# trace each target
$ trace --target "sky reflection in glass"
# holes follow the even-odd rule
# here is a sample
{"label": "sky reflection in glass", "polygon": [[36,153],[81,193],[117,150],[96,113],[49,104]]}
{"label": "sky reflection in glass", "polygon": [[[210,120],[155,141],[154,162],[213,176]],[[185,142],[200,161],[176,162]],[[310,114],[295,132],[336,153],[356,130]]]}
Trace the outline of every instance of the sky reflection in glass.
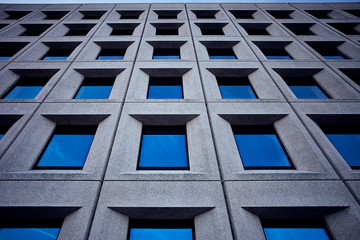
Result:
{"label": "sky reflection in glass", "polygon": [[12,56],[0,56],[0,60],[9,60],[11,57]]}
{"label": "sky reflection in glass", "polygon": [[209,58],[212,59],[236,59],[236,57],[234,56],[218,56],[210,55]]}
{"label": "sky reflection in glass", "polygon": [[98,56],[97,60],[123,60],[124,56]]}
{"label": "sky reflection in glass", "polygon": [[149,88],[148,95],[148,99],[181,99],[183,98],[182,93],[182,86],[180,85],[150,85]]}
{"label": "sky reflection in glass", "polygon": [[358,168],[360,167],[360,134],[326,134],[326,135],[344,159],[351,167]]}
{"label": "sky reflection in glass", "polygon": [[81,86],[79,91],[76,96],[75,99],[108,99],[109,96],[112,89],[112,86]]}
{"label": "sky reflection in glass", "polygon": [[276,135],[277,134],[234,134],[235,138],[240,154],[244,167],[291,167],[291,165]]}
{"label": "sky reflection in glass", "polygon": [[325,230],[321,228],[264,228],[264,232],[267,240],[330,240]]}
{"label": "sky reflection in glass", "polygon": [[26,239],[47,240],[53,240],[57,239],[58,233],[59,235],[60,228],[0,228],[0,239],[3,240],[22,240]]}
{"label": "sky reflection in glass", "polygon": [[34,99],[42,89],[44,87],[42,86],[15,86],[12,91],[8,94],[6,95],[4,99]]}
{"label": "sky reflection in glass", "polygon": [[266,58],[270,60],[291,60],[292,58],[290,56],[276,55],[266,55]]}
{"label": "sky reflection in glass", "polygon": [[132,228],[130,231],[130,240],[183,240],[192,240],[193,238],[192,229],[164,229],[158,228],[154,229],[136,228]]}
{"label": "sky reflection in glass", "polygon": [[180,56],[178,55],[172,55],[164,56],[166,55],[161,56],[157,55],[155,55],[154,54],[153,59],[180,59]]}
{"label": "sky reflection in glass", "polygon": [[94,135],[86,134],[54,134],[52,138],[40,160],[37,165],[37,167],[83,167],[88,153],[94,137]]}
{"label": "sky reflection in glass", "polygon": [[251,86],[249,85],[219,85],[219,88],[223,99],[256,99],[256,96]]}
{"label": "sky reflection in glass", "polygon": [[69,57],[66,56],[46,56],[41,60],[65,60]]}
{"label": "sky reflection in glass", "polygon": [[314,86],[289,86],[289,87],[299,100],[300,99],[328,99],[328,98],[321,89],[317,86],[313,85]]}
{"label": "sky reflection in glass", "polygon": [[5,134],[0,134],[0,141],[4,135]]}

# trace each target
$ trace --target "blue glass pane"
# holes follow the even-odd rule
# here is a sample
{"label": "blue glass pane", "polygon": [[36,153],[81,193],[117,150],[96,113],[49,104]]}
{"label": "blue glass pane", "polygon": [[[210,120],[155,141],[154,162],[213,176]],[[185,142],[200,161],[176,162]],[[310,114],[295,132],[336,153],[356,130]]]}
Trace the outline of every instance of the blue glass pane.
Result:
{"label": "blue glass pane", "polygon": [[5,134],[0,134],[0,141],[4,135]]}
{"label": "blue glass pane", "polygon": [[148,99],[181,99],[183,98],[182,93],[182,86],[180,85],[151,85],[149,86]]}
{"label": "blue glass pane", "polygon": [[139,167],[187,167],[188,165],[187,158],[186,139],[185,135],[161,135],[143,134],[142,139],[141,152],[140,154]]}
{"label": "blue glass pane", "polygon": [[81,87],[75,98],[76,99],[107,99],[109,96],[112,89],[112,86],[81,86]]}
{"label": "blue glass pane", "polygon": [[223,99],[254,99],[257,97],[256,96],[251,86],[247,85],[232,85],[234,86],[229,85],[225,85],[221,86],[220,84],[219,88]]}
{"label": "blue glass pane", "polygon": [[360,165],[360,134],[326,134],[326,135],[341,155],[348,164],[353,167],[359,167]]}
{"label": "blue glass pane", "polygon": [[297,98],[302,99],[327,99],[328,97],[323,93],[319,87],[315,86],[289,86],[289,87],[293,92],[296,96]]}
{"label": "blue glass pane", "polygon": [[275,60],[273,59],[278,60],[289,60],[293,59],[289,56],[276,56],[266,55],[267,60],[268,59]]}
{"label": "blue glass pane", "polygon": [[12,56],[0,56],[0,60],[9,60],[11,57]]}
{"label": "blue glass pane", "polygon": [[93,140],[94,135],[90,135],[54,134],[43,155],[37,165],[39,167],[83,167],[89,150]]}
{"label": "blue glass pane", "polygon": [[234,134],[235,138],[240,154],[244,167],[290,167],[291,165],[276,135],[274,134],[253,134],[255,135],[247,134]]}
{"label": "blue glass pane", "polygon": [[236,57],[234,56],[218,56],[210,55],[209,58],[212,59],[236,59]]}
{"label": "blue glass pane", "polygon": [[44,87],[42,86],[17,86],[3,99],[34,99],[42,89]]}
{"label": "blue glass pane", "polygon": [[342,56],[340,55],[336,55],[332,56],[323,56],[325,59],[330,60],[341,60],[346,59]]}
{"label": "blue glass pane", "polygon": [[166,56],[159,56],[155,55],[154,54],[153,59],[180,59],[180,56],[176,55],[170,56],[172,55]]}
{"label": "blue glass pane", "polygon": [[46,240],[52,240],[57,239],[58,233],[59,235],[60,228],[0,228],[0,239],[3,240],[23,240],[27,239]]}
{"label": "blue glass pane", "polygon": [[123,60],[124,56],[98,56],[97,60]]}
{"label": "blue glass pane", "polygon": [[130,232],[130,240],[183,240],[193,240],[192,229],[147,229],[135,228],[137,229],[132,228]]}
{"label": "blue glass pane", "polygon": [[44,60],[66,60],[67,58],[67,56],[47,56],[42,59]]}
{"label": "blue glass pane", "polygon": [[330,240],[328,236],[327,235],[325,230],[321,228],[264,228],[265,235],[267,240]]}

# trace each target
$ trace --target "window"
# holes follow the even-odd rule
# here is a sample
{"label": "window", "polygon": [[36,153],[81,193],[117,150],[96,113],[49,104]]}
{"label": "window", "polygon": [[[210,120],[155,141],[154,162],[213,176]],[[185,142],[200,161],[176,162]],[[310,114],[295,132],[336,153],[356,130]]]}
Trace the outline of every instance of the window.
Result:
{"label": "window", "polygon": [[186,134],[186,126],[143,126],[141,143],[138,166],[137,169],[140,170],[189,170],[188,161],[187,151]]}
{"label": "window", "polygon": [[233,48],[207,48],[207,49],[209,56],[210,59],[237,59],[232,49]]}
{"label": "window", "polygon": [[8,60],[14,55],[28,44],[27,42],[1,42],[0,45],[0,60]]}
{"label": "window", "polygon": [[158,19],[177,19],[177,15],[182,11],[180,10],[155,10],[154,12],[158,15]]}
{"label": "window", "polygon": [[6,133],[10,127],[9,125],[0,125],[0,141],[2,138]]}
{"label": "window", "polygon": [[355,68],[353,69],[338,69],[342,72],[349,78],[353,81],[358,85],[360,86],[360,69]]}
{"label": "window", "polygon": [[217,78],[218,85],[223,99],[255,99],[257,98],[248,78],[249,77],[217,77],[216,80]]}
{"label": "window", "polygon": [[68,32],[64,35],[67,36],[86,36],[89,32],[95,25],[96,24],[63,24],[69,29]]}
{"label": "window", "polygon": [[124,57],[126,50],[127,49],[108,49],[102,48],[97,58],[97,60],[122,60]]}
{"label": "window", "polygon": [[85,78],[82,83],[78,91],[75,96],[75,99],[108,99],[108,98],[110,94],[115,80],[114,78],[109,78],[104,77],[100,78]]}
{"label": "window", "polygon": [[183,97],[182,84],[182,78],[180,77],[165,78],[163,77],[150,77],[149,81],[149,85],[147,98],[150,99],[182,99]]}
{"label": "window", "polygon": [[274,129],[272,126],[264,125],[244,125],[242,126],[233,126],[233,132],[243,165],[245,169],[289,169],[293,168],[288,158],[286,153],[283,148],[281,143],[278,138]]}
{"label": "window", "polygon": [[135,29],[139,24],[140,23],[125,23],[121,24],[109,23],[108,24],[112,29],[110,36],[125,35],[133,35],[133,33]]}
{"label": "window", "polygon": [[194,234],[194,227],[193,220],[146,220],[130,219],[129,228],[129,233],[128,240],[141,240],[145,239],[150,240],[159,240],[157,239],[166,240],[191,240],[195,239]]}
{"label": "window", "polygon": [[350,59],[338,49],[339,46],[345,42],[329,42],[323,41],[325,42],[305,42],[309,45],[316,51],[324,58],[328,60],[339,60]]}
{"label": "window", "polygon": [[180,23],[152,23],[150,24],[156,28],[156,35],[179,35],[179,31],[177,30],[184,24]]}
{"label": "window", "polygon": [[226,23],[194,23],[200,28],[202,35],[224,35],[223,28],[223,27],[227,25]]}
{"label": "window", "polygon": [[331,10],[308,10],[305,12],[307,12],[313,16],[319,19],[329,19],[331,18],[328,14],[332,12]]}
{"label": "window", "polygon": [[21,25],[25,30],[19,35],[22,36],[39,36],[51,26],[50,24],[21,24]]}
{"label": "window", "polygon": [[63,43],[55,42],[46,42],[42,44],[46,45],[49,49],[48,50],[41,59],[42,60],[67,60],[67,58],[71,55],[74,50],[80,43],[78,42],[61,42]]}
{"label": "window", "polygon": [[283,79],[298,99],[328,99],[328,96],[315,80],[311,77],[283,77]]}
{"label": "window", "polygon": [[180,49],[178,48],[154,48],[153,55],[153,59],[180,59]]}
{"label": "window", "polygon": [[106,12],[107,11],[81,11],[79,12],[83,15],[82,19],[87,20],[91,19],[92,20],[100,19]]}
{"label": "window", "polygon": [[34,99],[46,84],[48,82],[49,78],[50,77],[20,77],[20,78],[15,84],[2,98],[5,99]]}
{"label": "window", "polygon": [[192,10],[192,12],[196,15],[197,19],[213,19],[217,18],[214,16],[220,11],[218,10]]}
{"label": "window", "polygon": [[0,30],[6,27],[7,26],[9,25],[7,24],[0,24]]}
{"label": "window", "polygon": [[337,150],[343,158],[348,164],[352,169],[360,169],[360,127],[357,125],[321,125],[320,127]]}
{"label": "window", "polygon": [[68,12],[69,11],[41,11],[47,16],[43,19],[46,20],[56,20],[60,19],[65,16]]}
{"label": "window", "polygon": [[314,23],[284,23],[285,28],[286,27],[292,32],[296,35],[316,35],[311,29],[311,27],[315,25]]}
{"label": "window", "polygon": [[272,24],[268,23],[239,23],[240,26],[245,29],[246,32],[250,35],[270,35],[268,31],[267,32],[267,27],[268,27]]}
{"label": "window", "polygon": [[278,19],[292,19],[291,14],[295,11],[291,10],[268,10],[267,12],[275,18]]}
{"label": "window", "polygon": [[5,11],[5,13],[9,16],[5,19],[12,20],[18,20],[27,15],[31,12],[29,11]]}
{"label": "window", "polygon": [[260,49],[267,59],[272,60],[289,60],[293,59],[291,55],[285,50],[286,46],[291,44],[291,42],[254,42],[255,45]]}
{"label": "window", "polygon": [[301,219],[297,220],[289,219],[284,219],[280,220],[276,219],[267,219],[261,221],[266,239],[269,240],[304,240],[331,240],[327,232],[325,225],[321,220],[313,219],[309,219],[305,220]]}
{"label": "window", "polygon": [[353,10],[344,10],[344,11],[353,15],[357,17],[360,17],[360,10],[355,9]]}
{"label": "window", "polygon": [[130,10],[126,10],[128,11],[118,11],[116,12],[120,15],[120,19],[139,19],[140,15],[145,11]]}
{"label": "window", "polygon": [[327,23],[339,31],[347,35],[360,35],[359,28],[359,23]]}
{"label": "window", "polygon": [[97,126],[79,126],[75,125],[69,126],[61,126],[57,126],[51,138],[40,157],[37,163],[34,167],[34,169],[82,169],[84,165],[86,159],[94,137],[96,130]]}
{"label": "window", "polygon": [[255,10],[229,10],[230,13],[234,15],[233,16],[237,19],[254,19],[254,18],[253,14],[257,11]]}
{"label": "window", "polygon": [[62,224],[62,220],[53,219],[39,220],[30,219],[22,220],[17,219],[15,220],[11,220],[1,221],[0,226],[0,239],[6,240],[25,239],[50,240],[57,239]]}

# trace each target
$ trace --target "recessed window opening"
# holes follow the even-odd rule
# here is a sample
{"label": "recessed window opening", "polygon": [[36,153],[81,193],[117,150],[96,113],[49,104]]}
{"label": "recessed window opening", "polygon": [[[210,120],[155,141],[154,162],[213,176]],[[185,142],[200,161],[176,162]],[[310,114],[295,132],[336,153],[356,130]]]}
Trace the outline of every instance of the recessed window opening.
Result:
{"label": "recessed window opening", "polygon": [[181,99],[183,98],[182,77],[150,77],[147,98],[150,99]]}
{"label": "recessed window opening", "polygon": [[102,48],[97,58],[97,60],[122,60],[124,57],[126,50],[127,49],[108,49]]}
{"label": "recessed window opening", "polygon": [[0,140],[4,137],[6,133],[9,129],[11,126],[9,125],[0,124]]}
{"label": "recessed window opening", "polygon": [[305,12],[307,12],[313,16],[319,19],[329,19],[332,18],[328,15],[333,11],[329,10],[308,10]]}
{"label": "recessed window opening", "polygon": [[28,11],[3,11],[9,16],[5,19],[12,20],[18,20],[32,12]]}
{"label": "recessed window opening", "polygon": [[93,141],[97,126],[85,125],[60,125],[56,127],[51,138],[47,144],[34,167],[34,169],[82,169]]}
{"label": "recessed window opening", "polygon": [[335,28],[339,31],[347,35],[358,35],[360,34],[360,30],[359,23],[327,23],[330,25]]}
{"label": "recessed window opening", "polygon": [[322,130],[343,158],[352,169],[360,169],[360,126],[358,125],[346,124],[348,125],[324,125],[326,124],[320,126]]}
{"label": "recessed window opening", "polygon": [[280,141],[273,126],[267,125],[236,125],[232,127],[235,139],[240,155],[244,168],[248,170],[265,169],[292,169],[294,168],[289,159],[289,158]]}
{"label": "recessed window opening", "polygon": [[57,239],[61,227],[64,220],[52,219],[6,219],[6,221],[0,221],[0,239],[31,239],[44,240]]}
{"label": "recessed window opening", "polygon": [[232,49],[233,48],[207,48],[207,49],[209,56],[210,59],[237,59],[237,58]]}
{"label": "recessed window opening", "polygon": [[0,60],[8,60],[14,55],[28,44],[28,42],[1,42],[0,45]]}
{"label": "recessed window opening", "polygon": [[196,15],[197,19],[213,19],[217,18],[214,16],[220,11],[218,10],[192,10],[192,12]]}
{"label": "recessed window opening", "polygon": [[156,35],[179,35],[179,27],[180,27],[184,24],[180,23],[152,23],[150,24],[156,28]]}
{"label": "recessed window opening", "polygon": [[41,59],[42,60],[65,60],[70,56],[74,49],[62,48],[50,48],[46,53]]}
{"label": "recessed window opening", "polygon": [[21,24],[22,27],[26,29],[18,36],[39,36],[51,26],[50,24]]}
{"label": "recessed window opening", "polygon": [[326,240],[332,240],[331,236],[326,227],[326,226],[321,219],[262,219],[261,221],[266,239],[269,240],[290,239],[294,239],[294,237],[299,240],[319,240],[317,239]]}
{"label": "recessed window opening", "polygon": [[96,24],[63,24],[69,29],[68,32],[64,35],[67,36],[86,36],[89,32],[95,25]]}
{"label": "recessed window opening", "polygon": [[180,10],[154,10],[154,12],[158,15],[158,19],[177,19],[178,14],[182,11]]}
{"label": "recessed window opening", "polygon": [[180,49],[178,48],[154,48],[153,55],[153,59],[180,59]]}
{"label": "recessed window opening", "polygon": [[185,126],[152,126],[146,125],[143,126],[142,135],[139,158],[137,169],[140,170],[189,170],[188,155],[187,151],[186,128]]}
{"label": "recessed window opening", "polygon": [[268,31],[267,32],[267,27],[268,27],[272,24],[268,23],[239,23],[240,26],[245,29],[246,32],[250,35],[270,35]]}
{"label": "recessed window opening", "polygon": [[255,10],[229,10],[230,13],[234,15],[233,16],[237,19],[254,19],[254,18],[253,14],[257,11]]}
{"label": "recessed window opening", "polygon": [[341,60],[348,59],[350,58],[338,49],[338,47],[344,42],[305,42],[309,45],[315,50],[324,58],[328,60]]}
{"label": "recessed window opening", "polygon": [[98,78],[94,77],[93,78],[89,77],[88,77],[83,80],[83,81],[78,91],[75,95],[74,99],[108,99],[115,81],[115,78],[107,77]]}
{"label": "recessed window opening", "polygon": [[248,78],[249,77],[216,77],[220,92],[223,99],[256,99],[257,97],[251,84]]}
{"label": "recessed window opening", "polygon": [[79,12],[83,15],[82,19],[87,20],[91,19],[94,20],[99,19],[107,12],[105,11],[81,11]]}
{"label": "recessed window opening", "polygon": [[328,99],[329,97],[326,93],[315,80],[314,78],[310,77],[283,77],[283,79],[298,99]]}
{"label": "recessed window opening", "polygon": [[261,48],[261,50],[266,57],[267,59],[272,60],[288,60],[292,59],[292,58],[285,49],[281,48]]}
{"label": "recessed window opening", "polygon": [[267,12],[275,18],[278,19],[292,19],[291,14],[295,11],[293,10],[268,10]]}
{"label": "recessed window opening", "polygon": [[6,27],[7,26],[9,25],[7,24],[0,24],[0,30]]}
{"label": "recessed window opening", "polygon": [[140,24],[136,23],[132,23],[126,24],[128,23],[122,24],[117,24],[111,23],[107,24],[112,28],[111,35],[110,33],[111,36],[124,35],[133,35],[135,28]]}
{"label": "recessed window opening", "polygon": [[224,35],[223,28],[223,27],[227,25],[226,23],[194,23],[200,28],[202,35]]}
{"label": "recessed window opening", "polygon": [[315,25],[314,23],[284,23],[285,27],[286,27],[292,32],[296,35],[316,35],[311,29],[311,27]]}
{"label": "recessed window opening", "polygon": [[13,87],[10,88],[2,98],[3,99],[33,99],[36,97],[46,84],[50,78],[51,77],[20,77],[20,79],[15,83]]}
{"label": "recessed window opening", "polygon": [[158,239],[165,240],[181,239],[182,240],[194,240],[195,238],[194,224],[193,220],[172,220],[174,219],[158,220],[153,219],[149,220],[135,219],[130,219],[129,226],[129,233],[128,240]]}
{"label": "recessed window opening", "polygon": [[66,11],[41,11],[47,16],[43,19],[46,20],[57,20],[62,18],[63,17],[68,13],[70,12]]}
{"label": "recessed window opening", "polygon": [[357,17],[360,17],[360,10],[356,9],[352,10],[344,10],[344,11],[353,15]]}
{"label": "recessed window opening", "polygon": [[120,15],[120,19],[139,19],[140,15],[145,11],[130,10],[126,10],[128,11],[118,11],[116,12]]}
{"label": "recessed window opening", "polygon": [[338,69],[342,72],[349,78],[353,81],[358,85],[360,86],[360,69],[356,68],[352,68],[354,69]]}

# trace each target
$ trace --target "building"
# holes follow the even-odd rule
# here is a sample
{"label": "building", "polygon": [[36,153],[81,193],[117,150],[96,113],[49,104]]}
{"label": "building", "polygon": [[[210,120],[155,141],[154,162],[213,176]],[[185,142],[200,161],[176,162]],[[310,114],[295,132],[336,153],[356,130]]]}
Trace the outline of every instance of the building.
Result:
{"label": "building", "polygon": [[[360,233],[360,80],[360,3],[333,4],[192,4],[0,5],[1,30],[0,35],[0,119],[1,123],[0,160],[0,235],[23,234],[21,228],[34,228],[58,239],[143,239],[141,234],[173,234],[182,239],[266,239],[276,239],[273,232],[285,235],[291,232],[313,239],[326,235],[331,239],[342,240],[359,239]],[[35,232],[27,231],[26,235],[34,239]]]}

